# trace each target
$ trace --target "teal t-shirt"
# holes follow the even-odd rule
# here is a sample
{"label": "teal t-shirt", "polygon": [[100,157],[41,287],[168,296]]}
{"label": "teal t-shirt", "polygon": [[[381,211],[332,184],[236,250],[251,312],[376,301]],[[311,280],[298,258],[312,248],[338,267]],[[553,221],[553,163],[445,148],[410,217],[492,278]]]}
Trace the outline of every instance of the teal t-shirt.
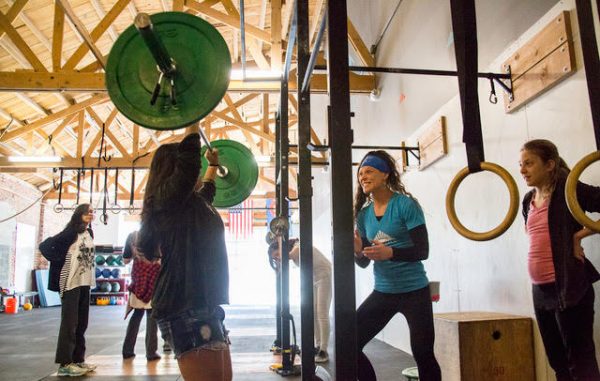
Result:
{"label": "teal t-shirt", "polygon": [[[426,223],[423,212],[419,205],[414,199],[402,194],[394,193],[389,201],[385,213],[379,221],[375,215],[373,202],[360,211],[357,218],[357,227],[362,238],[366,236],[371,243],[375,240],[385,242],[387,246],[400,248],[414,246],[407,231]],[[407,262],[386,260],[384,261],[374,261],[375,290],[384,293],[404,293],[423,288],[429,284],[424,267],[421,261],[415,262]]]}

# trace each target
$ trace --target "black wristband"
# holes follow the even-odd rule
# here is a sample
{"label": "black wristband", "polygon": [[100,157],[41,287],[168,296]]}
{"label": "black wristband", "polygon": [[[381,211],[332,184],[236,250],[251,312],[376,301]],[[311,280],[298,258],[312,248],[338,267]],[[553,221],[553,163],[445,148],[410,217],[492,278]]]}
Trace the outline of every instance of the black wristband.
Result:
{"label": "black wristband", "polygon": [[219,164],[209,164],[210,167],[219,167]]}

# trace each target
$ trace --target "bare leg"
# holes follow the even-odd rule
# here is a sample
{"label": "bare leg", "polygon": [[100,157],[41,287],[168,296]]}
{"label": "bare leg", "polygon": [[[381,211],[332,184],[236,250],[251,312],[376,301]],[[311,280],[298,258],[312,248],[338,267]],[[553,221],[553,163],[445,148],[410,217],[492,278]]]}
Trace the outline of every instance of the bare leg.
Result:
{"label": "bare leg", "polygon": [[225,350],[202,350],[192,351],[183,355],[178,360],[179,369],[185,381],[232,381],[232,368],[229,348]]}

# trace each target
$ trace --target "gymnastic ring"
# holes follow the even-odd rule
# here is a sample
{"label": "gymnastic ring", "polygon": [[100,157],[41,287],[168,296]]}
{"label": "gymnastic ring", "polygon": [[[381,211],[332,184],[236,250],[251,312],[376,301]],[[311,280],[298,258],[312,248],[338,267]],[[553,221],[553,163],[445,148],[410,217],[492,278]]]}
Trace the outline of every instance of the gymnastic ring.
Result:
{"label": "gymnastic ring", "polygon": [[55,213],[60,213],[64,210],[64,206],[62,204],[58,203],[54,205],[53,209]]}
{"label": "gymnastic ring", "polygon": [[114,204],[108,209],[114,214],[119,214],[121,212],[121,208],[119,204]]}
{"label": "gymnastic ring", "polygon": [[591,153],[582,158],[572,169],[567,178],[565,189],[565,196],[568,208],[577,222],[591,230],[596,232],[600,232],[600,221],[594,221],[586,215],[585,211],[581,207],[577,198],[577,184],[582,173],[589,165],[596,161],[600,161],[600,150]]}
{"label": "gymnastic ring", "polygon": [[446,209],[449,221],[456,231],[461,235],[468,239],[476,241],[485,241],[493,239],[504,233],[510,226],[517,215],[519,202],[519,197],[517,185],[511,175],[503,168],[496,164],[488,162],[481,162],[481,168],[486,171],[489,171],[496,174],[504,181],[507,186],[509,191],[510,201],[509,209],[503,221],[495,228],[487,232],[474,232],[466,228],[458,219],[455,208],[455,199],[457,190],[460,184],[470,173],[469,168],[466,167],[459,171],[450,184],[446,197]]}

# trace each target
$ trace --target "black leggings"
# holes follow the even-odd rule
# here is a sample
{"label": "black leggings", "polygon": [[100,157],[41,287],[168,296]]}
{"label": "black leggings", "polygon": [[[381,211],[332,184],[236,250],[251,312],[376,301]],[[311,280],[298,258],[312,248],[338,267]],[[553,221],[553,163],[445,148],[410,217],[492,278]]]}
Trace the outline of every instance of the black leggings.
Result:
{"label": "black leggings", "polygon": [[588,381],[600,380],[600,373],[597,362],[593,334],[594,312],[594,304],[595,294],[592,285],[579,303],[562,311],[558,309],[549,309],[542,305],[545,297],[553,294],[556,300],[555,284],[546,286],[534,286],[534,303],[536,318],[550,365],[554,370],[558,381],[571,381],[575,380]]}
{"label": "black leggings", "polygon": [[419,370],[419,380],[424,381],[441,381],[441,371],[438,363],[434,355],[434,335],[433,314],[429,286],[421,289],[407,293],[389,294],[373,291],[360,306],[357,312],[358,379],[362,381],[376,380],[375,372],[369,360],[363,351],[364,346],[383,329],[396,313],[402,313],[406,318],[410,333],[411,349]]}

